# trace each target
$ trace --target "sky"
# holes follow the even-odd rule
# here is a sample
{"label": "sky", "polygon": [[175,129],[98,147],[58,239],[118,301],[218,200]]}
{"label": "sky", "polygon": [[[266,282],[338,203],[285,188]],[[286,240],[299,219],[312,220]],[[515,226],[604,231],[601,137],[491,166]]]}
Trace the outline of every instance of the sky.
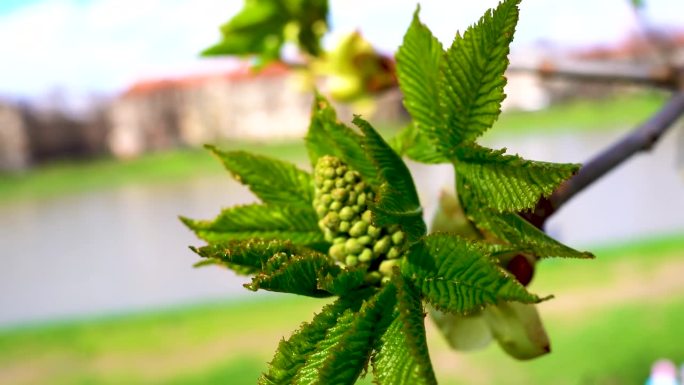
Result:
{"label": "sky", "polygon": [[[0,0],[0,96],[29,99],[58,91],[70,95],[109,94],[119,92],[137,80],[223,70],[235,64],[223,59],[198,58],[198,52],[219,40],[218,27],[240,9],[242,0]],[[521,7],[521,16],[513,49],[541,41],[568,46],[608,44],[619,41],[638,30],[627,0],[524,0]],[[416,6],[416,0],[330,0],[332,32],[325,42],[330,45],[340,33],[358,29],[378,48],[387,53],[395,52]],[[450,42],[457,30],[462,30],[477,19],[487,8],[497,4],[495,0],[421,0],[421,17],[444,43]],[[655,25],[672,25],[684,29],[684,0],[651,0],[646,2],[648,19]]]}

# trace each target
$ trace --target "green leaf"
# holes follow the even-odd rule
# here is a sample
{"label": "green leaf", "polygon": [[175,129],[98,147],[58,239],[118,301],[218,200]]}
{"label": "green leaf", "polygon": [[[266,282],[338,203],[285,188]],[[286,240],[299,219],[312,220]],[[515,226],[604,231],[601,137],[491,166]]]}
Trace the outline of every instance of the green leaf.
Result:
{"label": "green leaf", "polygon": [[246,288],[255,291],[262,289],[270,291],[296,294],[314,297],[325,297],[330,295],[330,293],[319,288],[319,277],[325,276],[335,269],[339,269],[330,258],[325,255],[318,253],[311,253],[307,255],[295,255],[284,261],[274,261],[278,264],[272,268],[266,269],[270,271],[256,275],[253,279],[251,283],[245,285]]}
{"label": "green leaf", "polygon": [[304,362],[298,366],[296,376],[290,381],[281,383],[306,385],[313,384],[320,384],[320,376],[322,368],[331,357],[339,357],[347,353],[344,348],[343,341],[348,332],[353,331],[355,323],[357,323],[359,318],[359,308],[364,300],[363,304],[376,298],[375,292],[371,290],[360,292],[352,297],[342,297],[339,301],[348,301],[352,304],[338,316],[335,322],[328,326],[323,337],[314,339],[315,343],[315,348],[310,350]]}
{"label": "green leaf", "polygon": [[402,273],[415,283],[426,300],[440,310],[458,313],[468,313],[501,300],[535,303],[541,301],[539,297],[530,293],[511,275],[503,270],[486,254],[484,249],[476,244],[448,234],[431,234],[421,242],[415,243],[408,251],[407,262]]}
{"label": "green leaf", "polygon": [[323,52],[321,45],[321,39],[327,29],[328,5],[328,0],[300,0],[300,5],[296,13],[296,19],[299,26],[297,36],[297,40],[300,48],[311,55],[318,56]]}
{"label": "green leaf", "polygon": [[220,261],[231,265],[244,267],[251,272],[258,272],[267,270],[268,261],[276,254],[280,253],[284,253],[288,255],[307,253],[313,253],[313,251],[307,251],[303,248],[294,246],[289,240],[272,240],[251,239],[247,240],[234,240],[223,243],[213,244],[198,248],[190,248],[202,257],[208,260]]}
{"label": "green leaf", "polygon": [[404,155],[417,162],[432,164],[445,163],[449,163],[450,160],[437,151],[433,144],[429,140],[426,136],[416,129],[414,125],[410,124],[402,130],[394,137],[389,142],[390,146],[400,155]]}
{"label": "green leaf", "polygon": [[353,123],[359,127],[364,135],[364,148],[375,164],[382,182],[377,199],[370,207],[374,215],[374,221],[379,227],[393,224],[399,224],[406,233],[410,241],[415,241],[426,234],[426,226],[422,218],[423,213],[411,174],[403,161],[382,138],[367,121],[355,116]]}
{"label": "green leaf", "polygon": [[277,59],[284,40],[283,31],[289,19],[288,14],[281,1],[267,0],[246,0],[243,9],[228,22],[221,27],[222,41],[201,53],[206,56],[221,55],[259,55],[264,61],[268,61]]}
{"label": "green leaf", "polygon": [[250,204],[251,205],[236,206],[223,210],[216,219],[208,221],[194,220],[183,217],[180,218],[183,223],[197,234],[200,238],[209,242],[221,242],[233,240],[242,240],[255,238],[264,239],[270,239],[289,240],[296,244],[311,246],[319,250],[326,250],[324,237],[318,227],[316,214],[312,210],[295,207],[287,207],[270,205]]}
{"label": "green leaf", "polygon": [[448,129],[435,132],[438,139],[437,145],[446,155],[450,154],[454,147],[464,142],[471,142],[492,126],[500,114],[500,106],[505,97],[503,90],[506,83],[504,73],[508,65],[509,46],[512,41],[518,19],[518,5],[520,0],[505,0],[500,3],[496,9],[487,11],[478,23],[468,28],[462,37],[458,33],[446,53],[442,88]]}
{"label": "green leaf", "polygon": [[236,180],[250,187],[251,191],[266,203],[271,204],[296,205],[313,210],[312,206],[313,196],[313,183],[310,174],[298,168],[293,164],[264,156],[251,154],[243,151],[236,151],[224,152],[212,146],[205,146],[210,150],[221,160],[227,170],[231,172]]}
{"label": "green leaf", "polygon": [[404,95],[404,105],[412,117],[417,130],[425,134],[437,145],[441,134],[445,128],[445,121],[441,107],[440,88],[441,69],[443,60],[443,49],[441,44],[431,32],[419,19],[419,6],[415,12],[410,26],[396,55],[397,65],[397,75],[400,87]]}
{"label": "green leaf", "polygon": [[473,199],[478,199],[481,205],[491,208],[499,212],[515,212],[534,207],[542,196],[548,196],[564,181],[578,171],[580,165],[542,162],[526,160],[516,155],[504,155],[505,150],[493,150],[473,144],[468,146],[462,146],[454,151],[458,160],[455,164],[456,173],[461,180],[459,187],[459,193],[465,188]]}
{"label": "green leaf", "polygon": [[375,381],[381,385],[405,384],[428,385],[437,383],[431,363],[427,346],[424,321],[425,313],[419,296],[410,283],[405,281],[401,274],[394,274],[393,281],[397,286],[397,302],[398,316],[394,320],[380,340],[378,351],[373,357],[372,361]]}
{"label": "green leaf", "polygon": [[203,55],[209,56],[218,55],[256,55],[261,61],[261,65],[279,58],[281,49],[286,40],[296,43],[303,51],[315,56],[321,53],[320,40],[327,29],[327,21],[328,5],[327,0],[246,0],[243,9],[228,22],[221,27],[222,38],[220,42],[204,51]]}
{"label": "green leaf", "polygon": [[387,284],[372,298],[364,303],[360,311],[355,317],[354,321],[340,339],[339,344],[328,353],[317,374],[315,384],[353,384],[367,365],[373,348],[382,334],[384,334],[393,319],[393,310],[396,303],[396,289],[393,284]]}
{"label": "green leaf", "polygon": [[269,366],[268,372],[264,373],[259,380],[260,385],[292,384],[298,372],[307,362],[309,358],[323,342],[328,335],[340,330],[344,330],[345,325],[340,319],[344,314],[348,314],[345,319],[349,322],[360,305],[361,300],[351,300],[347,298],[340,298],[332,304],[325,306],[321,312],[313,318],[312,322],[303,324],[300,329],[287,340],[282,340]]}
{"label": "green leaf", "polygon": [[306,362],[301,366],[293,381],[287,383],[289,384],[304,385],[320,384],[319,377],[320,371],[326,360],[330,356],[339,349],[342,339],[351,328],[355,320],[358,316],[358,312],[347,309],[327,331],[324,338],[317,343],[314,351],[306,358]]}
{"label": "green leaf", "polygon": [[337,270],[333,269],[326,275],[319,278],[319,287],[324,290],[332,294],[341,296],[349,293],[365,284],[367,271],[364,269],[354,269],[349,267],[346,269],[337,268]]}
{"label": "green leaf", "polygon": [[319,157],[327,155],[337,156],[352,168],[359,172],[365,181],[373,186],[379,186],[380,184],[375,166],[362,147],[363,137],[345,125],[338,121],[335,111],[328,100],[317,92],[313,105],[311,123],[305,139],[311,162],[314,167]]}
{"label": "green leaf", "polygon": [[476,226],[482,230],[490,232],[497,238],[513,246],[520,251],[529,252],[539,258],[557,257],[564,258],[577,258],[588,259],[595,258],[593,254],[589,252],[576,250],[565,245],[550,237],[545,233],[534,226],[518,215],[513,213],[495,213],[485,209],[472,209],[467,209],[468,214],[472,219]]}

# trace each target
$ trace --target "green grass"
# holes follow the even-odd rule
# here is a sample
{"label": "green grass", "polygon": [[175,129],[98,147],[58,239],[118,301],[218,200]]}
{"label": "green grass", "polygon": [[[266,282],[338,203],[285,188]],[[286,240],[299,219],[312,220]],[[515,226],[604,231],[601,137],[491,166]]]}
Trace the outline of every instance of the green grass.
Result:
{"label": "green grass", "polygon": [[[328,301],[285,295],[272,295],[257,299],[199,305],[191,307],[11,329],[0,332],[0,383],[25,384],[143,384],[164,385],[229,383],[233,385],[253,384],[281,338],[288,335]],[[684,293],[678,292],[666,297],[637,302],[624,301],[599,307],[590,307],[590,315],[555,311],[549,314],[542,310],[553,344],[553,353],[541,359],[523,363],[510,359],[494,345],[482,352],[467,354],[450,352],[431,328],[430,343],[437,370],[445,384],[625,384],[642,383],[650,364],[659,356],[684,361],[684,347],[681,343],[684,330]],[[684,236],[680,234],[611,247],[596,248],[598,258],[592,261],[550,260],[542,262],[533,289],[544,294],[555,293],[560,301],[577,290],[609,290],[618,281],[625,266],[642,271],[666,268],[684,257]]]}
{"label": "green grass", "polygon": [[664,263],[684,257],[684,234],[676,233],[645,240],[634,240],[617,246],[599,246],[588,250],[596,254],[596,259],[590,260],[558,259],[549,259],[540,261],[537,265],[537,271],[532,286],[535,290],[543,291],[563,289],[570,287],[581,287],[585,285],[595,285],[602,282],[611,282],[615,281],[628,270],[632,272],[637,271],[644,274],[650,273],[656,268]]}
{"label": "green grass", "polygon": [[484,379],[474,380],[472,375],[454,376],[445,379],[444,384],[551,384],[558,385],[603,384],[608,385],[643,384],[648,376],[652,362],[662,358],[668,358],[679,364],[684,361],[684,349],[681,336],[684,331],[684,298],[680,297],[667,302],[641,303],[599,310],[578,322],[571,319],[566,321],[557,317],[545,317],[545,323],[552,340],[552,353],[547,356],[527,362],[516,361],[508,357],[496,346],[490,346],[486,350],[469,354],[462,360],[463,353],[454,353],[454,362],[478,368],[489,368]]}
{"label": "green grass", "polygon": [[665,103],[666,95],[661,93],[652,92],[648,93],[639,93],[600,100],[580,100],[554,105],[546,109],[538,111],[513,111],[502,114],[500,118],[486,135],[494,136],[544,135],[549,134],[595,132],[618,130],[628,130],[640,124],[659,109]]}
{"label": "green grass", "polygon": [[[201,149],[185,149],[148,154],[132,160],[121,161],[111,158],[107,158],[90,161],[57,163],[37,167],[21,174],[0,174],[0,204],[21,200],[42,199],[68,194],[81,193],[101,189],[114,188],[125,184],[148,183],[156,183],[170,181],[176,181],[199,176],[217,174],[222,170],[222,165],[208,151]],[[242,149],[295,161],[305,160],[305,151],[303,142],[298,142],[260,143],[252,143],[240,142],[220,145],[226,149]]]}

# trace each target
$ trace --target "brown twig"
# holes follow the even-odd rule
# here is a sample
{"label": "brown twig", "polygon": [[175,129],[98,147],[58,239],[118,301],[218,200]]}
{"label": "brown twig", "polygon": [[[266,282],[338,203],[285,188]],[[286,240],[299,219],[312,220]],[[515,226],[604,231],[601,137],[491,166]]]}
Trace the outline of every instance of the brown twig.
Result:
{"label": "brown twig", "polygon": [[547,59],[535,65],[527,65],[512,63],[508,70],[513,73],[518,72],[535,73],[544,77],[554,77],[585,81],[611,83],[616,82],[638,84],[674,90],[678,88],[678,72],[670,66],[661,66],[620,63],[613,63],[593,61],[580,61],[566,60],[556,61]]}
{"label": "brown twig", "polygon": [[537,227],[542,228],[546,220],[558,210],[562,205],[598,179],[632,156],[642,151],[649,151],[658,140],[684,113],[684,91],[678,91],[669,100],[655,115],[621,139],[611,145],[585,164],[576,175],[562,184],[550,197],[541,199],[533,211],[522,213],[525,218]]}

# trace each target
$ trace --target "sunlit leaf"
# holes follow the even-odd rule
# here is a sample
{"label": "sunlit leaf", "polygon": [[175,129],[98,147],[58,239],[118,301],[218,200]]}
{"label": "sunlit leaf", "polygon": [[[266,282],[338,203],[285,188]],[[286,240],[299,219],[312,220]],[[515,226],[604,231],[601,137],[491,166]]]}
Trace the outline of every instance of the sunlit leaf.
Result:
{"label": "sunlit leaf", "polygon": [[416,284],[426,300],[440,310],[458,313],[467,313],[502,300],[535,303],[540,301],[539,297],[530,293],[511,275],[507,273],[485,254],[484,249],[464,239],[447,234],[433,234],[412,246],[409,250],[403,273]]}
{"label": "sunlit leaf", "polygon": [[440,89],[443,93],[444,109],[447,121],[446,129],[438,131],[434,134],[438,139],[437,145],[444,154],[450,154],[458,144],[472,141],[493,125],[500,113],[501,103],[505,97],[503,90],[506,83],[504,74],[509,62],[507,57],[518,19],[518,5],[521,0],[504,0],[494,10],[490,10],[474,25],[468,28],[463,35],[457,34],[452,44],[446,52],[443,82]]}
{"label": "sunlit leaf", "polygon": [[426,134],[435,144],[439,139],[441,133],[445,128],[445,121],[440,98],[440,84],[441,70],[443,63],[443,49],[441,44],[428,28],[419,20],[419,7],[415,12],[410,26],[396,55],[397,65],[397,74],[400,86],[404,96],[404,105],[412,117],[414,123],[419,131]]}
{"label": "sunlit leaf", "polygon": [[378,172],[375,166],[362,147],[363,137],[339,121],[334,110],[329,101],[317,93],[313,104],[311,124],[305,139],[311,162],[314,167],[319,157],[330,155],[338,157],[355,170],[359,172],[365,181],[375,186],[379,186]]}
{"label": "sunlit leaf", "polygon": [[228,152],[222,151],[212,146],[207,146],[223,163],[227,169],[232,173],[235,179],[249,187],[264,203],[273,204],[296,205],[313,210],[311,203],[313,199],[313,184],[310,174],[297,168],[294,164],[264,156],[251,154],[243,151],[232,151]]}
{"label": "sunlit leaf", "polygon": [[394,320],[380,340],[378,351],[373,357],[373,373],[376,382],[381,385],[406,384],[427,385],[437,383],[432,367],[426,343],[424,319],[425,315],[419,294],[412,288],[410,282],[406,282],[402,276],[398,274],[393,277],[393,281],[397,286],[397,314]]}
{"label": "sunlit leaf", "polygon": [[325,240],[318,227],[316,214],[313,210],[294,207],[289,207],[254,204],[235,206],[224,210],[213,220],[193,220],[181,216],[183,223],[196,233],[198,237],[209,242],[222,242],[232,240],[242,240],[255,238],[264,239],[270,239],[289,240],[296,244],[312,246],[318,249],[324,249]]}
{"label": "sunlit leaf", "polygon": [[353,121],[361,130],[364,135],[364,148],[375,164],[382,182],[379,191],[378,198],[371,208],[374,214],[374,221],[380,226],[399,224],[406,233],[411,241],[416,240],[426,234],[426,227],[422,218],[423,212],[410,172],[404,162],[373,128],[368,122],[356,116]]}
{"label": "sunlit leaf", "polygon": [[458,159],[455,165],[456,173],[461,180],[459,187],[467,190],[470,197],[477,200],[484,206],[489,207],[499,212],[515,212],[534,207],[540,198],[548,196],[564,181],[570,177],[579,169],[579,165],[573,164],[551,163],[526,160],[516,155],[505,155],[503,150],[498,151],[474,145],[460,147],[454,151]]}

